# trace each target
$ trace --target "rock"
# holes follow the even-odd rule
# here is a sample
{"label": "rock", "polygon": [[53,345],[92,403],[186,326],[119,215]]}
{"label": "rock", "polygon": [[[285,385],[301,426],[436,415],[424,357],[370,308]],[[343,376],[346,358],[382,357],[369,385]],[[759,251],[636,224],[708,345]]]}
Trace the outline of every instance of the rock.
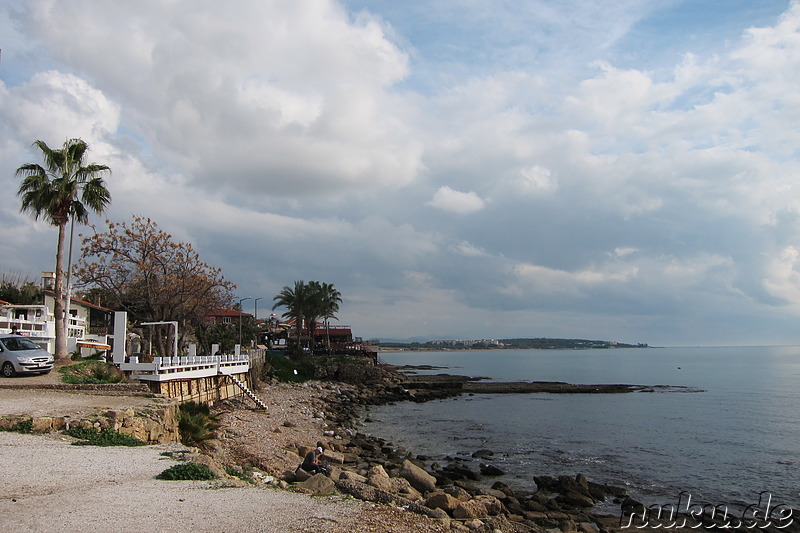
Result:
{"label": "rock", "polygon": [[481,520],[475,519],[465,522],[465,526],[471,531],[478,531],[483,529],[485,524]]}
{"label": "rock", "polygon": [[326,449],[321,456],[321,459],[329,461],[330,463],[341,464],[345,462],[344,454],[327,449]]}
{"label": "rock", "polygon": [[459,500],[448,494],[443,492],[438,492],[433,494],[426,500],[425,505],[433,509],[437,508],[445,511],[448,513],[452,513],[458,506],[461,502]]}
{"label": "rock", "polygon": [[493,489],[486,489],[480,488],[482,489],[478,489],[476,496],[479,495],[491,496],[499,500],[501,500],[507,497],[505,493],[499,490]]}
{"label": "rock", "polygon": [[474,458],[483,458],[493,456],[494,454],[491,450],[485,449],[480,449],[482,450],[478,450],[472,454],[473,459]]}
{"label": "rock", "polygon": [[627,496],[622,500],[621,505],[622,511],[627,514],[634,514],[644,512],[645,506],[641,503]]}
{"label": "rock", "polygon": [[559,492],[559,485],[558,481],[554,477],[548,476],[535,476],[534,481],[539,490],[551,492]]}
{"label": "rock", "polygon": [[312,494],[319,495],[324,495],[334,493],[336,487],[334,481],[323,474],[315,474],[307,480],[297,484],[299,488],[310,491]]}
{"label": "rock", "polygon": [[436,479],[431,475],[421,468],[408,460],[404,460],[399,471],[399,476],[405,479],[417,490],[424,494],[425,493],[434,490],[436,485]]}
{"label": "rock", "polygon": [[362,483],[367,483],[367,478],[358,474],[354,472],[346,471],[342,471],[338,479],[345,480],[350,480]]}
{"label": "rock", "polygon": [[499,468],[489,464],[480,464],[480,474],[487,476],[500,476],[505,475],[505,472]]}
{"label": "rock", "polygon": [[298,466],[293,473],[296,482],[303,482],[311,478],[312,474],[306,471]]}
{"label": "rock", "polygon": [[358,499],[377,503],[390,504],[398,506],[407,506],[413,503],[402,497],[363,483],[359,483],[351,480],[338,480],[335,484],[340,491],[347,493]]}
{"label": "rock", "polygon": [[433,509],[417,503],[412,503],[407,506],[407,510],[412,512],[440,520],[447,520],[450,518],[444,510],[440,509]]}
{"label": "rock", "polygon": [[196,454],[194,453],[189,456],[189,460],[197,464],[203,465],[213,472],[217,478],[224,478],[228,477],[224,467],[210,456],[202,454]]}
{"label": "rock", "polygon": [[464,502],[460,502],[456,508],[454,509],[452,514],[454,518],[463,519],[471,519],[487,517],[488,513],[484,504],[480,501],[474,499]]}
{"label": "rock", "polygon": [[488,515],[498,515],[502,513],[504,508],[500,500],[493,496],[485,495],[476,496],[475,500],[483,504],[485,508]]}
{"label": "rock", "polygon": [[444,474],[448,477],[452,479],[466,479],[474,481],[478,481],[478,475],[467,467],[466,466],[458,465],[454,463],[449,463],[444,469]]}
{"label": "rock", "polygon": [[381,465],[375,465],[369,469],[367,477],[367,483],[372,486],[388,492],[394,492],[394,486],[389,476]]}
{"label": "rock", "polygon": [[537,513],[545,513],[549,510],[545,505],[535,499],[530,499],[525,501],[523,505],[526,510]]}
{"label": "rock", "polygon": [[467,491],[461,487],[457,486],[449,486],[443,488],[443,491],[448,494],[461,501],[467,501],[471,499],[471,495]]}
{"label": "rock", "polygon": [[391,480],[393,487],[393,492],[400,494],[412,501],[418,501],[422,500],[422,494],[413,487],[406,479],[399,477],[392,477]]}
{"label": "rock", "polygon": [[591,496],[570,490],[556,499],[562,503],[572,507],[587,508],[593,507],[595,503]]}
{"label": "rock", "polygon": [[577,530],[581,533],[600,533],[600,529],[597,524],[590,522],[582,522],[577,525]]}

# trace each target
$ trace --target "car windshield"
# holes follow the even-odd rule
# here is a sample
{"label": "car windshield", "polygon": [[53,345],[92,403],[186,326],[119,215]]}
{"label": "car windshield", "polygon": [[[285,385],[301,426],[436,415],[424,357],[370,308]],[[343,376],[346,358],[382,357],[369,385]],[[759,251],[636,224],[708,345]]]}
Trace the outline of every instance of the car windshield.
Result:
{"label": "car windshield", "polygon": [[40,346],[33,342],[27,339],[21,338],[7,338],[2,341],[8,350],[12,351],[29,350],[35,350],[40,349]]}

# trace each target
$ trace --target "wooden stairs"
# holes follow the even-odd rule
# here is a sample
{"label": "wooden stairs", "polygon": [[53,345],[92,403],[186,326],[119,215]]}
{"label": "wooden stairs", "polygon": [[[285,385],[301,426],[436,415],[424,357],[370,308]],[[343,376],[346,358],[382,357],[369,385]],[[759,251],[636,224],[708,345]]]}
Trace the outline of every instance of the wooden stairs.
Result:
{"label": "wooden stairs", "polygon": [[253,400],[260,409],[267,410],[268,406],[249,389],[246,384],[241,381],[232,375],[227,375],[249,398]]}

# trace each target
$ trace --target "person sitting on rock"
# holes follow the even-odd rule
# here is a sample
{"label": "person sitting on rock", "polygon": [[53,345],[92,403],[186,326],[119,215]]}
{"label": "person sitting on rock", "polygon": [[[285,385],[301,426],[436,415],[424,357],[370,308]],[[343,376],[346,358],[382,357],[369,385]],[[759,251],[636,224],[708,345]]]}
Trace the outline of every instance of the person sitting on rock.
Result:
{"label": "person sitting on rock", "polygon": [[326,475],[330,474],[327,463],[320,461],[319,458],[323,452],[323,447],[318,447],[313,449],[307,453],[301,466],[302,469],[310,473],[322,473]]}

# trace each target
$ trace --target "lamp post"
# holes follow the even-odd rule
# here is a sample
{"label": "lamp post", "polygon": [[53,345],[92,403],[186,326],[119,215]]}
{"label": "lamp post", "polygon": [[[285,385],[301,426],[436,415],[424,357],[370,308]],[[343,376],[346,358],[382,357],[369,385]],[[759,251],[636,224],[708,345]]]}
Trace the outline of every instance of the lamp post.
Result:
{"label": "lamp post", "polygon": [[258,339],[259,341],[258,335],[259,331],[258,326],[258,321],[257,323],[258,317],[258,303],[257,305],[258,300],[263,299],[263,297],[259,297],[254,299],[254,322],[256,333],[256,346],[258,343]]}
{"label": "lamp post", "polygon": [[239,345],[241,350],[242,336],[242,314],[243,316],[242,307],[242,302],[253,298],[251,297],[247,297],[239,300],[239,310],[240,314],[239,327]]}

